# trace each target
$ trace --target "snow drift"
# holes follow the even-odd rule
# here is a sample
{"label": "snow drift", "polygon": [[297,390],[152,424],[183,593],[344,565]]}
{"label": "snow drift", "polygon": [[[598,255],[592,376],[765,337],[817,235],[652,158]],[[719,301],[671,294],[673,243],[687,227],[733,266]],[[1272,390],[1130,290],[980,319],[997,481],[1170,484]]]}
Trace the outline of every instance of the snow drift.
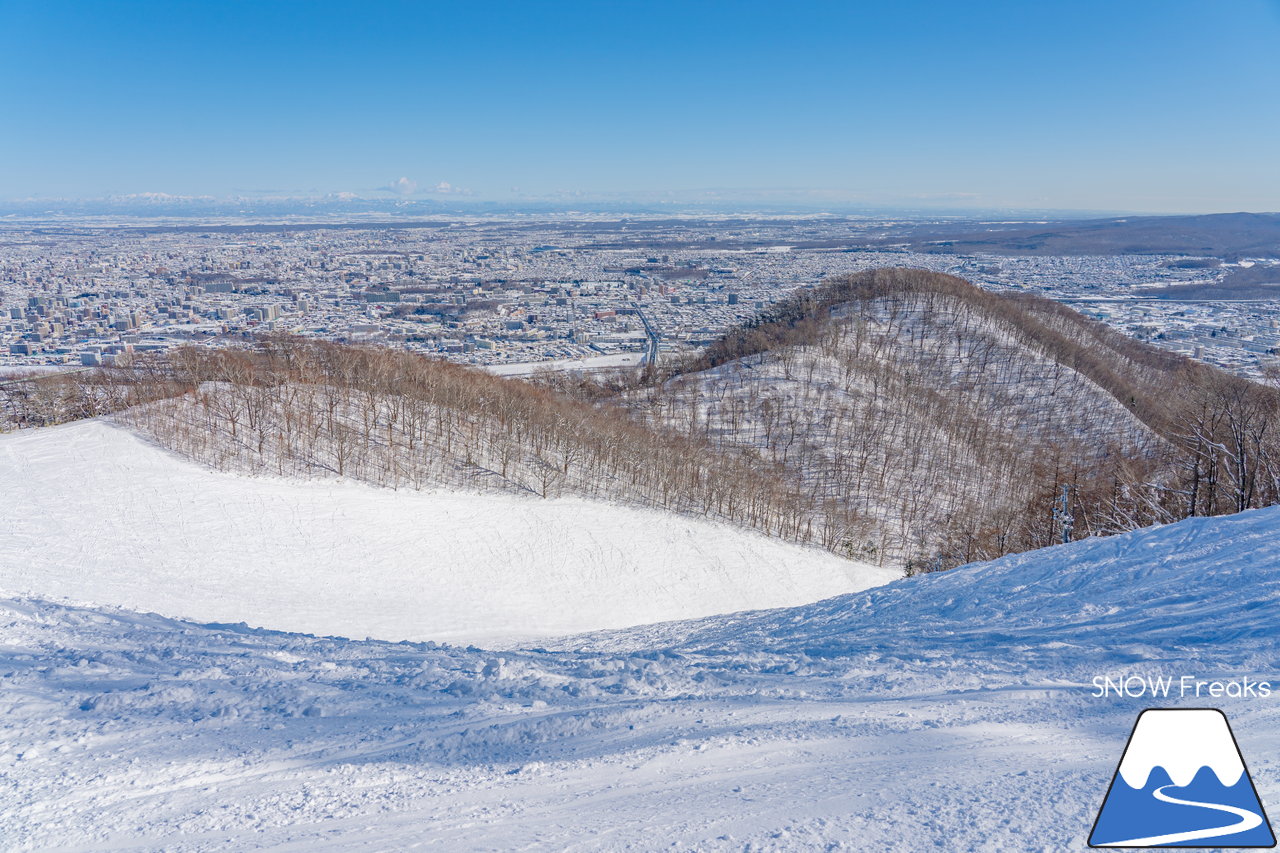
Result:
{"label": "snow drift", "polygon": [[617,642],[669,645],[709,652],[769,648],[835,655],[850,649],[890,649],[929,641],[979,651],[998,645],[1011,650],[1051,641],[1072,644],[1076,661],[1095,654],[1104,658],[1124,647],[1135,660],[1164,649],[1210,646],[1246,650],[1276,635],[1276,621],[1261,612],[1280,603],[1280,505],[1227,516],[1205,517],[1021,553],[826,600],[802,608],[745,615],[732,621],[712,620],[653,626],[616,635]]}
{"label": "snow drift", "polygon": [[392,491],[349,482],[309,482],[237,476],[206,470],[97,420],[68,425],[0,436],[0,489],[9,507],[0,520],[0,590],[124,607],[202,621],[239,622],[276,629],[361,638],[494,642],[809,602],[886,582],[897,574],[726,526],[664,513],[572,498],[551,500],[454,492]]}
{"label": "snow drift", "polygon": [[[1082,850],[1133,724],[1151,697],[1093,696],[1091,676],[1112,671],[1222,678],[1245,675],[1277,682],[1280,506],[1052,548],[797,607],[561,640],[562,651],[484,649],[320,638],[177,621],[105,607],[80,608],[24,598],[0,598],[0,838],[15,850],[60,849],[202,851],[256,848],[305,850],[408,849],[650,850]],[[1228,716],[1263,802],[1273,808],[1280,793],[1280,712],[1274,699],[1215,698]],[[1203,707],[1205,699],[1168,697],[1161,707]]]}

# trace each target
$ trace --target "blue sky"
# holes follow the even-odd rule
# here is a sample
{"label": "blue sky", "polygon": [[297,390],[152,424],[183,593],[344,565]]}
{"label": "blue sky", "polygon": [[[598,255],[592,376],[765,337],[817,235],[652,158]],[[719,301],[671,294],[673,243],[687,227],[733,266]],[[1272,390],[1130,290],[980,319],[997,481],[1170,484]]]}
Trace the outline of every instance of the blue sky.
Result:
{"label": "blue sky", "polygon": [[1165,211],[1280,210],[1280,0],[1110,0],[1106,2],[695,2],[204,2],[0,1],[0,197],[86,197],[147,192],[200,195],[354,193],[368,197],[773,199],[835,204]]}

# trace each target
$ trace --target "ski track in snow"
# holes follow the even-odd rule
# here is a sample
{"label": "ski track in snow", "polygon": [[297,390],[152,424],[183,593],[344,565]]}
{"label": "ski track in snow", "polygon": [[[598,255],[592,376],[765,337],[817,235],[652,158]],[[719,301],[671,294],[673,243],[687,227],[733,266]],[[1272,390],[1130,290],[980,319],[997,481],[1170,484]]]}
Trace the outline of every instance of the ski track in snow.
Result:
{"label": "ski track in snow", "polygon": [[[500,651],[450,645],[342,639],[189,622],[107,606],[76,606],[27,593],[0,596],[0,849],[9,850],[828,850],[1082,850],[1135,718],[1145,706],[1205,706],[1206,699],[1093,698],[1091,677],[1129,673],[1226,679],[1245,675],[1280,685],[1280,507],[1090,540],[797,606],[546,640]],[[1280,797],[1280,717],[1273,699],[1212,699],[1229,716],[1264,806]]]}
{"label": "ski track in snow", "polygon": [[[2,694],[0,713],[0,837],[19,850],[61,847],[101,850],[398,849],[803,849],[834,844],[856,849],[966,849],[994,839],[1010,850],[1021,834],[1015,814],[1082,838],[1108,768],[1095,766],[1107,739],[1122,741],[1126,719],[1108,721],[1072,686],[1044,683],[1041,676],[992,666],[987,685],[969,688],[942,666],[860,655],[826,662],[800,654],[717,655],[649,651],[624,654],[504,651],[314,638],[235,628],[200,626],[101,608],[73,608],[17,598],[0,610]],[[1068,723],[1047,721],[1064,707],[1073,709]]]}
{"label": "ski track in snow", "polygon": [[1155,799],[1171,804],[1195,807],[1221,812],[1235,816],[1236,822],[1223,826],[1130,839],[1101,845],[1111,847],[1145,847],[1184,844],[1191,841],[1216,839],[1250,830],[1261,825],[1263,819],[1254,812],[1233,806],[1180,799],[1165,793],[1166,789],[1180,786],[1171,784],[1155,789],[1152,793]]}

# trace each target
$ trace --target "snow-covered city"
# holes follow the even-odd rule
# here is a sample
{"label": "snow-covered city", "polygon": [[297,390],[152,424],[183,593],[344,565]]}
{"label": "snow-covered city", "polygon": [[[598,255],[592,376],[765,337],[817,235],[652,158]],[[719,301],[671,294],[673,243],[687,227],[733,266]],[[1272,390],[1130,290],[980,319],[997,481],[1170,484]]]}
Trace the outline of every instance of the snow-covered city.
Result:
{"label": "snow-covered city", "polygon": [[1275,849],[1280,800],[1280,114],[1280,8],[1274,1],[872,2],[244,0],[3,0],[0,15],[0,853],[658,853],[1059,853],[1097,849]]}
{"label": "snow-covered city", "polygon": [[464,363],[532,369],[539,362],[580,361],[597,365],[641,365],[651,347],[661,354],[697,348],[788,295],[833,275],[891,265],[952,272],[989,287],[1045,293],[1141,338],[1231,369],[1254,373],[1280,359],[1280,310],[1275,299],[1197,291],[1183,295],[1176,287],[1217,282],[1241,268],[1280,269],[1273,258],[1229,262],[1164,254],[1024,257],[927,253],[883,246],[904,222],[834,217],[671,219],[636,217],[611,220],[596,216],[581,219],[493,218],[392,224],[385,227],[278,225],[68,227],[65,223],[28,230],[14,224],[0,228],[0,366],[99,365],[136,352],[162,351],[188,342],[226,344],[273,331],[398,346]]}

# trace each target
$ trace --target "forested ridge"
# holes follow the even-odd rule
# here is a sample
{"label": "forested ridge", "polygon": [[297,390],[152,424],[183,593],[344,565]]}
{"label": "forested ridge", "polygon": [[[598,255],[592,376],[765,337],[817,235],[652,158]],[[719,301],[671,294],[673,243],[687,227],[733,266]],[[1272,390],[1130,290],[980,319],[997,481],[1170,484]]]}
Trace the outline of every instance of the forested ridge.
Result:
{"label": "forested ridge", "polygon": [[0,397],[9,425],[34,426],[106,414],[182,454],[218,469],[296,477],[350,477],[393,488],[499,489],[545,498],[572,494],[717,519],[864,560],[925,572],[1090,535],[1102,535],[1184,517],[1236,511],[1280,500],[1280,438],[1275,431],[1278,391],[1141,343],[1040,296],[985,292],[956,277],[897,268],[844,276],[798,293],[752,323],[732,330],[697,356],[647,372],[592,379],[557,376],[530,383],[392,349],[343,345],[290,337],[264,338],[245,348],[188,347],[119,367],[0,383]]}
{"label": "forested ridge", "polygon": [[672,366],[628,398],[643,417],[703,438],[721,449],[750,452],[797,472],[817,499],[850,508],[866,523],[843,541],[851,555],[902,562],[914,569],[940,568],[1089,535],[1102,535],[1184,517],[1238,511],[1280,500],[1280,437],[1273,426],[1280,404],[1277,390],[1136,340],[1049,299],[1025,293],[992,294],[953,276],[919,270],[885,269],[836,278],[784,301],[752,323],[730,331],[703,352]]}

